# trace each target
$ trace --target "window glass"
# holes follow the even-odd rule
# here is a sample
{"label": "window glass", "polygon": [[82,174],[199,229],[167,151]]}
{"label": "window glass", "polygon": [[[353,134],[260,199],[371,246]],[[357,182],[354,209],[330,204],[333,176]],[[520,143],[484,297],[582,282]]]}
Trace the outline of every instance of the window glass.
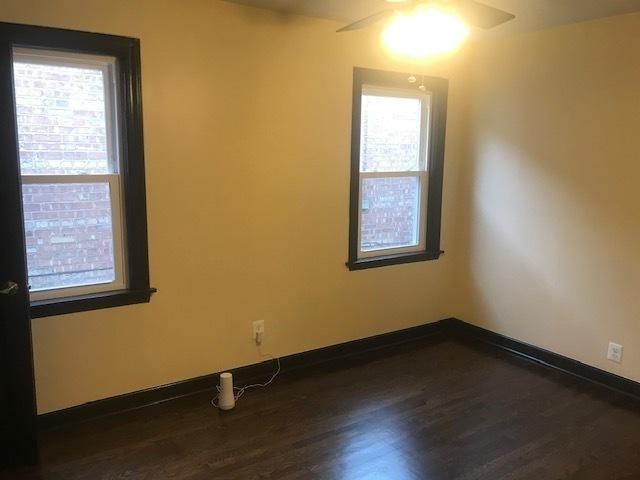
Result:
{"label": "window glass", "polygon": [[15,61],[14,66],[14,79],[21,171],[22,175],[81,174],[104,174],[114,170],[115,164],[109,153],[105,81],[103,69],[84,66],[72,66],[22,61]]}
{"label": "window glass", "polygon": [[421,164],[421,127],[422,101],[417,98],[409,98],[364,94],[362,98],[361,141],[361,172],[415,171],[423,168]]}
{"label": "window glass", "polygon": [[392,248],[414,246],[418,244],[420,220],[420,182],[419,177],[408,177],[367,178],[362,181],[361,251],[368,251]]}
{"label": "window glass", "polygon": [[115,281],[113,232],[110,189],[108,182],[93,183],[23,184],[23,201],[28,273],[31,291],[111,282]]}

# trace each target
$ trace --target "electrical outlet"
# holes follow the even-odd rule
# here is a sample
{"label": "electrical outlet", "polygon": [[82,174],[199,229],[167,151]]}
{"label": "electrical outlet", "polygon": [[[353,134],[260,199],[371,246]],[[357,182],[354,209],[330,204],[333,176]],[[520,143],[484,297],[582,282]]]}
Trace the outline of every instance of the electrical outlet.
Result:
{"label": "electrical outlet", "polygon": [[610,342],[608,347],[608,351],[607,356],[608,360],[618,363],[621,363],[623,351],[623,346],[612,342]]}
{"label": "electrical outlet", "polygon": [[261,345],[263,341],[264,337],[265,328],[265,324],[264,320],[257,320],[253,322],[253,339],[256,345]]}

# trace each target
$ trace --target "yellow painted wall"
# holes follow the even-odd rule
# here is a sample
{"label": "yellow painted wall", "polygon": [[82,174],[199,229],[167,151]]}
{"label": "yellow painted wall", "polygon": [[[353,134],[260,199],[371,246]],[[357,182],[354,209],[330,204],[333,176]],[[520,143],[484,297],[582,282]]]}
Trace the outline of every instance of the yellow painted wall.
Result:
{"label": "yellow painted wall", "polygon": [[406,65],[387,58],[369,33],[337,35],[335,22],[281,15],[212,0],[0,0],[0,20],[133,36],[141,39],[149,230],[152,285],[160,289],[149,304],[33,320],[38,410],[42,413],[98,399],[256,362],[261,359],[251,340],[251,320],[266,319],[265,352],[284,355],[433,321],[450,316],[453,258],[448,254],[438,261],[351,272],[344,266],[347,256],[352,67],[357,65],[451,77],[442,244],[446,250],[457,224],[453,208],[462,111],[463,83],[454,66],[442,61],[431,65]]}
{"label": "yellow painted wall", "polygon": [[[460,301],[455,304],[453,314],[487,328],[548,349],[635,380],[640,380],[640,45],[640,15],[628,15],[568,26],[478,45],[468,57],[473,59],[469,124],[471,134],[459,187],[463,195],[459,202],[462,229],[457,231],[455,248]],[[621,342],[625,348],[622,366],[605,360],[608,341]]]}
{"label": "yellow painted wall", "polygon": [[[149,304],[33,320],[38,405],[40,413],[259,361],[261,357],[251,342],[250,321],[264,317],[268,325],[264,351],[284,355],[454,316],[636,380],[640,380],[640,255],[640,216],[637,211],[640,170],[640,15],[621,16],[475,44],[457,56],[456,64],[445,61],[419,65],[398,62],[382,54],[372,32],[337,36],[335,22],[276,14],[211,0],[0,0],[0,20],[135,36],[142,41],[144,117],[152,284],[161,290]],[[354,272],[346,271],[352,67],[356,65],[450,77],[442,246],[448,253],[438,261]],[[622,366],[604,360],[609,339],[625,345]]]}

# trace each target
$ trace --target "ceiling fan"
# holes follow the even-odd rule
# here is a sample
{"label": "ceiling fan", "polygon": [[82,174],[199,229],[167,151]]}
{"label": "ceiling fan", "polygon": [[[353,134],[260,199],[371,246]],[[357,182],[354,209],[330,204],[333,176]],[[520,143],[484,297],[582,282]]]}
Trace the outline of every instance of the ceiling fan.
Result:
{"label": "ceiling fan", "polygon": [[419,5],[423,5],[441,7],[454,10],[460,17],[463,21],[469,25],[485,29],[489,29],[513,19],[515,15],[504,11],[478,2],[474,0],[385,0],[394,6],[359,20],[340,29],[336,32],[343,32],[356,30],[368,27],[387,18],[400,11],[409,11]]}

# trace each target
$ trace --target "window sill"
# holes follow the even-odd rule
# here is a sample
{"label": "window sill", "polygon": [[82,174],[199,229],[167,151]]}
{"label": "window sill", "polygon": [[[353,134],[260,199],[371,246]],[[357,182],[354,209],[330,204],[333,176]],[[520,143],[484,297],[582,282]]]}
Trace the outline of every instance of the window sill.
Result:
{"label": "window sill", "polygon": [[30,318],[38,318],[71,313],[142,303],[148,303],[152,294],[158,291],[154,288],[150,288],[145,290],[124,290],[55,299],[32,301],[30,307]]}
{"label": "window sill", "polygon": [[445,251],[439,251],[437,252],[431,252],[409,253],[365,258],[347,262],[346,264],[350,271],[380,267],[424,261],[437,260]]}

